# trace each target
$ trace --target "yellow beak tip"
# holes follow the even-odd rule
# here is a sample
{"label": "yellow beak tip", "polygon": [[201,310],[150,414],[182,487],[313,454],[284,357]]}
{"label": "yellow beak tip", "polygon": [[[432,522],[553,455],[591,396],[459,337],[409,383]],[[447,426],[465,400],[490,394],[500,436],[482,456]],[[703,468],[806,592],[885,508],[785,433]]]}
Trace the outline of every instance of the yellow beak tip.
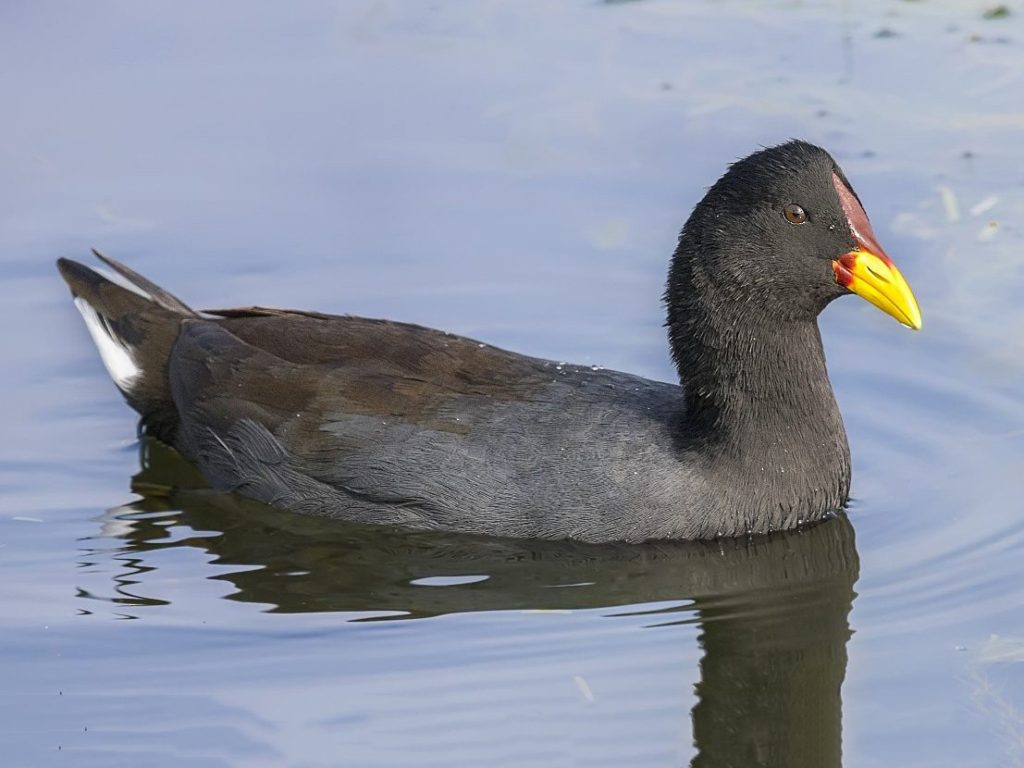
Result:
{"label": "yellow beak tip", "polygon": [[910,329],[917,331],[922,329],[922,319],[916,299],[902,275],[888,258],[880,257],[868,251],[856,250],[834,263],[838,280],[852,292],[857,294]]}

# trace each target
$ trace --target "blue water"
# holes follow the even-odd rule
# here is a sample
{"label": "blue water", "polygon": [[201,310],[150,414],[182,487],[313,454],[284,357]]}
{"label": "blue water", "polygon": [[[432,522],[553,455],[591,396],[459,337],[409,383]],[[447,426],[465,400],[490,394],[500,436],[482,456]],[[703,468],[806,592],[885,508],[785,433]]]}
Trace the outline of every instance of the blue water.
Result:
{"label": "blue water", "polygon": [[[5,357],[0,395],[0,742],[6,766],[684,766],[1024,766],[1024,528],[1019,490],[1024,464],[1024,8],[1012,2],[1008,18],[984,19],[985,6],[947,0],[842,2],[478,1],[184,2],[6,3],[0,11],[0,347]],[[602,549],[429,537],[313,523],[198,491],[167,493],[167,484],[189,485],[188,468],[134,438],[134,417],[113,389],[53,267],[54,258],[105,250],[199,307],[262,304],[394,318],[444,328],[527,353],[672,379],[659,298],[677,232],[690,208],[732,159],[795,135],[828,147],[854,182],[881,241],[916,290],[925,330],[915,335],[854,297],[832,305],[821,319],[831,374],[854,451],[854,497],[848,520],[754,543]]]}

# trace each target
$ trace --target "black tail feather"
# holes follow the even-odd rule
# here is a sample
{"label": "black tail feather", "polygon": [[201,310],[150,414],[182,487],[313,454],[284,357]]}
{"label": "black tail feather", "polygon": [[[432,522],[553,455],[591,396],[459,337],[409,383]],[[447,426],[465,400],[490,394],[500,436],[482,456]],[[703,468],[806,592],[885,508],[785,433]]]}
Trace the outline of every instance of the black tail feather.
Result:
{"label": "black tail feather", "polygon": [[138,273],[116,260],[101,253],[93,247],[92,252],[94,256],[148,295],[152,300],[170,311],[190,316],[196,316],[195,312],[183,302],[173,295]]}

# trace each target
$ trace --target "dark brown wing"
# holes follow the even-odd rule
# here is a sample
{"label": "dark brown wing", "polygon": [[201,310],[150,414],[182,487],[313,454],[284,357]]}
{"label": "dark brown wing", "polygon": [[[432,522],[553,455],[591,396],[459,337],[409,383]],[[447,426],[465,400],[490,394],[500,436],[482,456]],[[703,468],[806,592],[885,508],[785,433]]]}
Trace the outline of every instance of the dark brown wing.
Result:
{"label": "dark brown wing", "polygon": [[551,377],[546,363],[435,330],[393,322],[295,312],[249,310],[221,314],[222,319],[185,321],[170,363],[171,387],[181,420],[179,447],[217,487],[233,490],[282,507],[361,520],[428,527],[444,524],[447,511],[491,506],[495,496],[519,493],[509,476],[515,462],[493,461],[477,430],[495,427],[495,413],[542,396]]}
{"label": "dark brown wing", "polygon": [[[220,316],[219,325],[251,346],[293,363],[343,369],[357,379],[387,376],[405,381],[396,394],[408,401],[402,412],[417,410],[416,398],[422,393],[476,394],[498,399],[527,397],[536,385],[551,378],[550,362],[503,350],[475,340],[409,323],[299,311],[253,307],[248,309],[218,310],[207,313]],[[352,391],[353,400],[377,397],[374,393]],[[393,399],[383,413],[399,405]]]}
{"label": "dark brown wing", "polygon": [[211,319],[185,320],[170,363],[171,387],[181,420],[179,447],[215,485],[293,511],[426,528],[487,532],[494,535],[599,538],[615,518],[636,517],[636,537],[650,537],[653,532],[641,527],[644,503],[669,493],[662,468],[674,451],[666,421],[679,402],[679,388],[611,371],[596,371],[523,356],[440,331],[394,322],[293,312],[246,310]]}

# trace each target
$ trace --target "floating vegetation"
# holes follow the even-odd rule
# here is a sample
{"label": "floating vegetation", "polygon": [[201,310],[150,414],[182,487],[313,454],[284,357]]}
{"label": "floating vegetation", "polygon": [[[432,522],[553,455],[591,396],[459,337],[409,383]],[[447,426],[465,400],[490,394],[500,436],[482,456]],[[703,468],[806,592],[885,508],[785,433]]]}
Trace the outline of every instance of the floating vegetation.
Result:
{"label": "floating vegetation", "polygon": [[1011,12],[1008,6],[1004,4],[1000,4],[987,9],[983,13],[983,18],[992,20],[993,19],[998,19],[1005,18],[1011,15]]}
{"label": "floating vegetation", "polygon": [[970,212],[971,216],[978,216],[986,212],[998,204],[1000,198],[996,195],[990,195],[971,207]]}
{"label": "floating vegetation", "polygon": [[952,189],[944,185],[939,187],[939,190],[947,220],[951,223],[958,221],[960,217],[959,212],[959,206],[957,197]]}
{"label": "floating vegetation", "polygon": [[977,240],[980,242],[987,242],[992,240],[996,236],[998,229],[998,222],[993,220],[988,222],[977,234]]}

